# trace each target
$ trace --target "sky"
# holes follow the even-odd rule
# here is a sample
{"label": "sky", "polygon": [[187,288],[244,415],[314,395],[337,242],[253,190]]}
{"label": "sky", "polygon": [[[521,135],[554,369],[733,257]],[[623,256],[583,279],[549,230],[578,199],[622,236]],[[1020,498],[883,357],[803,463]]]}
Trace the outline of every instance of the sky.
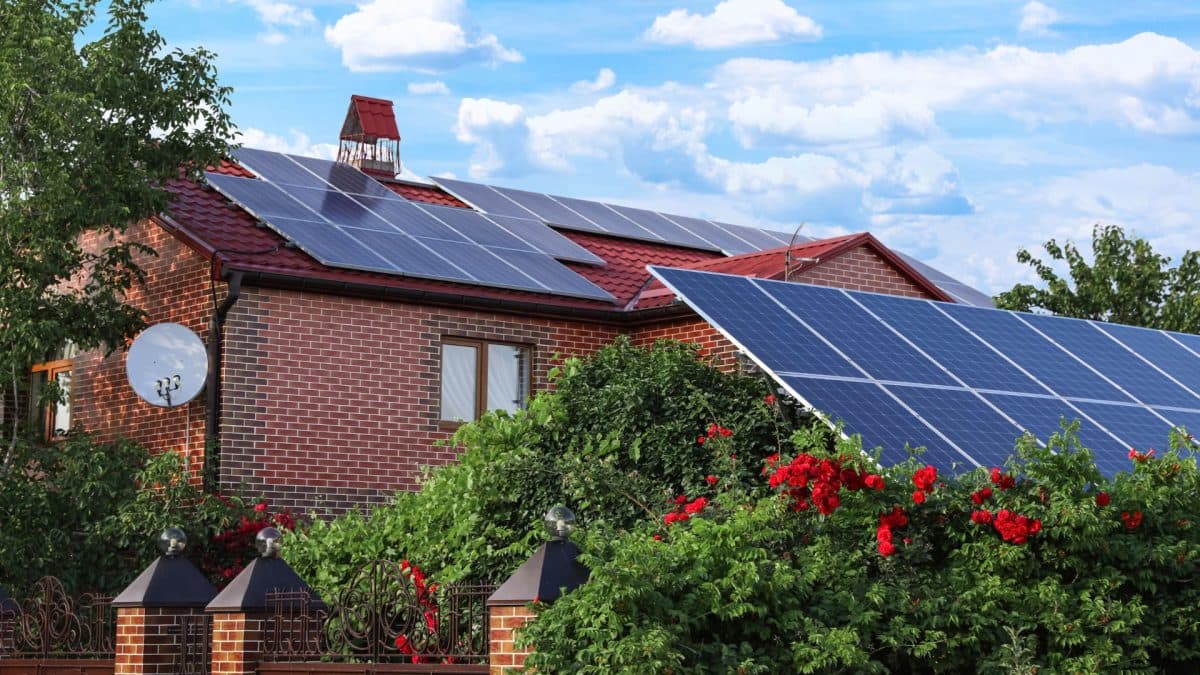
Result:
{"label": "sky", "polygon": [[991,294],[1034,278],[1015,258],[1020,246],[1036,251],[1050,237],[1089,245],[1093,224],[1120,224],[1175,258],[1200,244],[1200,2],[933,0],[923,3],[874,0],[536,0],[163,0],[152,8],[151,22],[173,46],[215,51],[221,81],[234,88],[231,111],[246,146],[330,157],[352,93],[394,100],[405,168],[422,176],[447,176],[821,236],[868,230],[885,242]]}

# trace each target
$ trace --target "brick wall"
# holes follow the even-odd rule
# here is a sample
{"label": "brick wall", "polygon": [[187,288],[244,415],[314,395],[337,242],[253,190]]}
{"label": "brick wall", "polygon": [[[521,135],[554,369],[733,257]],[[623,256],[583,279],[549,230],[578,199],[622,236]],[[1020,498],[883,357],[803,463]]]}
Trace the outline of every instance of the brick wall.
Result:
{"label": "brick wall", "polygon": [[[72,422],[94,433],[98,440],[111,441],[121,436],[157,450],[168,449],[182,451],[196,470],[203,458],[205,409],[203,392],[188,405],[169,410],[152,406],[135,396],[125,374],[126,349],[122,348],[107,356],[100,352],[89,352],[75,357],[71,400]],[[130,292],[127,301],[147,312],[148,324],[170,321],[183,324],[207,340],[211,307],[208,261],[157,225],[146,220],[130,228],[125,234],[148,245],[157,252],[157,256],[137,255],[136,260],[146,275],[146,283]],[[224,284],[217,284],[218,297],[224,297]],[[100,243],[92,239],[83,245],[94,247]]]}
{"label": "brick wall", "polygon": [[264,618],[260,616],[238,612],[213,614],[211,656],[211,675],[252,675],[256,672],[262,648]]}
{"label": "brick wall", "polygon": [[203,612],[199,609],[124,607],[118,610],[118,618],[114,664],[114,675],[168,675],[179,672],[180,639],[177,622],[180,616]]}
{"label": "brick wall", "polygon": [[[933,298],[930,294],[918,286],[883,258],[865,245],[849,251],[816,267],[805,270],[792,277],[792,281],[856,290],[886,293],[910,297]],[[632,343],[647,346],[660,339],[674,339],[698,344],[716,366],[725,370],[736,368],[736,347],[707,322],[694,315],[686,318],[640,326],[630,332]]]}
{"label": "brick wall", "polygon": [[386,501],[396,490],[416,488],[423,467],[445,464],[457,457],[456,449],[435,444],[449,437],[453,429],[439,422],[441,340],[448,336],[528,345],[532,351],[532,392],[548,388],[546,376],[556,354],[571,355],[592,352],[615,338],[616,328],[597,325],[275,289],[245,288],[226,323],[223,367],[221,484],[252,497],[264,496],[275,505],[319,516],[336,515],[360,504]]}
{"label": "brick wall", "polygon": [[530,651],[515,648],[515,631],[536,616],[533,610],[525,606],[494,606],[489,608],[490,630],[489,635],[489,652],[490,672],[494,675],[501,675],[506,672],[520,672]]}

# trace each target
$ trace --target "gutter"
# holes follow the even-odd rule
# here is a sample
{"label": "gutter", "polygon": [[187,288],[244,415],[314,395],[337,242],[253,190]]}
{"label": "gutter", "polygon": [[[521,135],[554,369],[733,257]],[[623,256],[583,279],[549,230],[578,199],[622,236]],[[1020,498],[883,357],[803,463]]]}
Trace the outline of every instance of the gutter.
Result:
{"label": "gutter", "polygon": [[222,352],[223,326],[228,313],[240,297],[243,275],[243,271],[233,270],[229,278],[227,295],[219,306],[215,307],[211,320],[208,347],[208,373],[206,383],[206,445],[211,446],[219,441],[220,397],[220,381]]}

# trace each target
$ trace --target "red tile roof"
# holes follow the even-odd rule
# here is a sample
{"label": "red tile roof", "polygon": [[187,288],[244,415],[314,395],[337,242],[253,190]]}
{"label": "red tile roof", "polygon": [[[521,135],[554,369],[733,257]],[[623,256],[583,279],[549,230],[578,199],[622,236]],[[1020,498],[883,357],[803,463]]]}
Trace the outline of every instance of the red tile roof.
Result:
{"label": "red tile roof", "polygon": [[601,267],[571,263],[567,265],[578,273],[615,296],[622,307],[635,298],[651,278],[645,267],[649,264],[685,268],[693,264],[723,257],[720,253],[660,244],[564,230],[562,234],[605,260],[606,265]]}
{"label": "red tile roof", "polygon": [[470,208],[468,205],[436,186],[423,186],[411,184],[383,181],[384,186],[408,200],[461,208]]}
{"label": "red tile roof", "polygon": [[400,135],[396,124],[392,101],[358,95],[351,95],[351,105],[358,117],[362,133],[368,137],[400,140]]}

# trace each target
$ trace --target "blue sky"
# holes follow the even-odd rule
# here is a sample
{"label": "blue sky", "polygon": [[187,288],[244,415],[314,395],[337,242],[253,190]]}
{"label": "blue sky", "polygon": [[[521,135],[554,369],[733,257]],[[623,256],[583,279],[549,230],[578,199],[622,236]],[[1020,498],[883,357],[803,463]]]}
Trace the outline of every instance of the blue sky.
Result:
{"label": "blue sky", "polygon": [[932,2],[757,0],[565,0],[561,1],[407,0],[163,0],[152,10],[152,22],[174,46],[204,46],[217,53],[221,78],[234,89],[232,114],[249,146],[329,156],[351,93],[394,99],[406,168],[420,175],[444,175],[787,230],[800,226],[814,237],[869,229],[884,241],[991,293],[1031,278],[1014,253],[1052,237],[1088,242],[1092,223],[1124,224],[1173,257],[1200,244],[1200,3],[936,0]]}

